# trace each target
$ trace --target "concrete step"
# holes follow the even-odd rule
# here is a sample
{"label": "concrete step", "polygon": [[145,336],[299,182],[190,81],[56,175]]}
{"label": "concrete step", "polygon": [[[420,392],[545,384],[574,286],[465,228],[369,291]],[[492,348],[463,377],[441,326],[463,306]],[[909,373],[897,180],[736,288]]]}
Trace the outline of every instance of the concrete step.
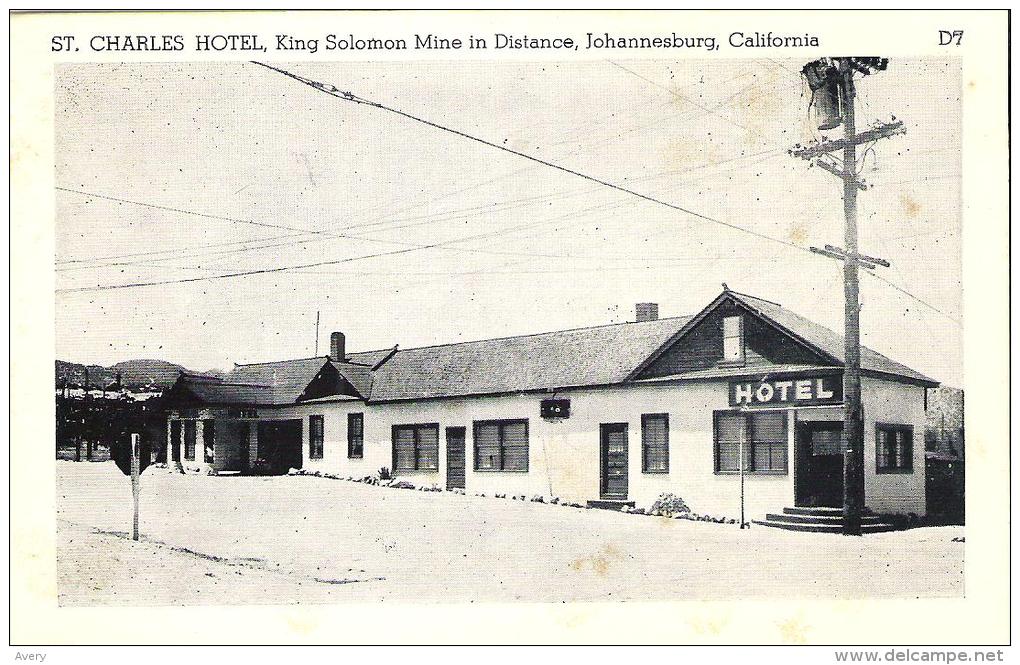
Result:
{"label": "concrete step", "polygon": [[[842,533],[842,522],[819,522],[809,523],[793,521],[787,519],[781,520],[772,519],[775,515],[771,515],[765,520],[752,520],[753,524],[786,530],[817,533]],[[864,534],[884,532],[896,530],[896,527],[890,524],[874,521],[862,522],[861,529]]]}
{"label": "concrete step", "polygon": [[620,510],[624,505],[633,508],[635,505],[635,501],[603,499],[598,500],[591,500],[587,501],[587,507],[592,508],[611,510]]}
{"label": "concrete step", "polygon": [[[790,514],[784,512],[784,514],[766,514],[766,521],[770,521],[814,524],[842,524],[842,512],[819,515]],[[877,515],[862,515],[862,524],[879,523],[880,519]]]}
{"label": "concrete step", "polygon": [[843,510],[842,507],[784,507],[782,513],[794,515],[808,515],[821,516],[842,515]]}

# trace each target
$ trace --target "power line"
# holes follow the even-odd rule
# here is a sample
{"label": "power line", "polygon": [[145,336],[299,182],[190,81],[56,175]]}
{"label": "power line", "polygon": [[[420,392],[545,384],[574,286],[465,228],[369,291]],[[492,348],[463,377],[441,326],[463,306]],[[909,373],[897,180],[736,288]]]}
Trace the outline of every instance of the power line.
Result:
{"label": "power line", "polygon": [[[196,282],[284,272],[317,267],[341,264],[366,259],[396,255],[435,248],[442,248],[455,243],[493,237],[550,223],[559,219],[582,214],[588,210],[573,212],[553,219],[506,228],[491,232],[478,234],[425,245],[414,245],[407,243],[400,243],[408,246],[402,249],[330,260],[294,265],[229,272],[223,274],[119,284],[57,289],[56,293],[72,293],[101,291]],[[618,202],[613,206],[618,207],[629,204],[628,202]],[[468,250],[463,251],[475,251],[485,253],[501,253],[482,250]],[[590,208],[608,207],[609,203]]]}
{"label": "power line", "polygon": [[[149,256],[156,256],[175,252],[188,251],[194,248],[173,248],[143,252],[136,252],[85,258],[76,258],[57,260],[53,263],[58,266],[93,263],[134,257]],[[204,244],[203,248],[212,248],[271,241],[280,239],[297,237],[307,234],[298,232],[247,240],[229,241]]]}
{"label": "power line", "polygon": [[962,326],[962,320],[947,313],[884,277],[876,273],[866,270],[865,273],[883,282],[903,294],[907,296],[960,326]]}
{"label": "power line", "polygon": [[308,86],[342,100],[381,109],[417,122],[517,156],[639,198],[698,218],[706,221],[742,232],[805,252],[810,253],[808,248],[735,224],[717,219],[675,204],[670,203],[616,184],[542,159],[514,149],[466,133],[382,104],[358,97],[350,92],[343,92],[331,85],[320,83],[258,61],[251,62],[298,81]]}
{"label": "power line", "polygon": [[[146,265],[146,260],[106,262],[124,258],[157,256],[150,261],[167,261],[198,256],[220,256],[280,247],[299,245],[322,241],[322,235],[327,233],[326,229],[319,228],[243,241],[235,241],[147,252],[137,252],[86,259],[81,258],[56,261],[58,273],[105,267],[118,267],[128,265]],[[428,223],[466,218],[473,215],[436,216],[468,211],[489,212],[503,212],[513,208],[512,203],[566,198],[587,191],[586,187],[551,194],[451,210],[431,215],[421,215],[381,222],[377,221],[385,216],[364,223],[348,225],[337,230],[362,229],[373,226],[385,226],[368,233],[383,232]],[[60,191],[107,200],[235,223],[251,223],[247,220],[193,211],[179,207],[163,206],[135,200],[109,196],[77,189],[57,187]],[[764,156],[768,159],[779,155],[782,149],[774,148],[713,162],[708,162],[680,169],[673,169],[631,179],[633,183],[706,169],[719,167],[734,162]],[[250,245],[288,238],[296,238],[308,235],[321,236],[267,245],[250,246],[228,251],[205,253],[198,250],[241,244]],[[343,236],[328,235],[332,238],[366,239],[363,235]],[[558,258],[573,258],[560,255],[532,255],[527,256]],[[395,223],[409,220],[426,220],[421,222],[401,225]],[[486,253],[481,250],[458,249],[457,251]],[[187,266],[176,266],[181,269],[192,269]]]}
{"label": "power line", "polygon": [[[658,205],[672,209],[709,222],[807,253],[811,253],[808,248],[739,225],[724,221],[619,185],[489,141],[388,106],[359,97],[350,92],[342,92],[334,86],[321,83],[258,61],[251,62],[286,76],[338,99],[381,109],[417,122],[575,176]],[[245,223],[273,228],[389,244],[405,245],[403,249],[294,266],[285,266],[198,277],[57,290],[61,293],[129,288],[230,278],[295,270],[344,263],[356,260],[406,253],[439,247],[453,243],[503,233],[485,234],[425,245],[413,245],[396,241],[388,241],[285,226],[193,212],[107,196],[93,195],[97,197],[120,202],[133,203],[158,209],[239,223]],[[894,283],[874,275],[894,288],[952,320],[960,322]],[[73,189],[57,187],[58,190],[81,193]]]}
{"label": "power line", "polygon": [[654,80],[647,77],[612,60],[606,60],[612,65],[648,83],[665,91],[684,102],[700,109],[709,114],[713,114],[722,119],[745,131],[749,131],[748,127],[718,113],[719,109],[714,109],[699,103],[678,91],[661,84]]}

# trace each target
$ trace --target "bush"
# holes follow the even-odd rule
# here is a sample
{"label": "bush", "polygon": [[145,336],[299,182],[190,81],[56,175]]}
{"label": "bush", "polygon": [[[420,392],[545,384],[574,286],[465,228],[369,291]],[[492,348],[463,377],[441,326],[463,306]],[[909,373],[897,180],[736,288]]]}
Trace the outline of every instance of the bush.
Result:
{"label": "bush", "polygon": [[670,516],[680,514],[687,514],[692,512],[682,498],[671,493],[662,493],[652,505],[649,512],[656,512],[661,515]]}
{"label": "bush", "polygon": [[389,467],[384,466],[379,469],[377,475],[379,480],[390,480],[392,477]]}

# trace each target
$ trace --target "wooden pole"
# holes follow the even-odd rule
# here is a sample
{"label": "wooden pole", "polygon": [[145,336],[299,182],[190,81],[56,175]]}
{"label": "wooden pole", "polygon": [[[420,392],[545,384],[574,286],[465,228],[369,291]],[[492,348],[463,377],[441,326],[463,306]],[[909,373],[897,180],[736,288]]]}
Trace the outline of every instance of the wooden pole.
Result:
{"label": "wooden pole", "polygon": [[[83,436],[86,437],[86,460],[91,461],[92,452],[91,435],[91,429],[90,424],[91,420],[89,377],[89,371],[87,365],[84,370],[84,387],[85,391],[83,399]],[[80,461],[80,450],[79,452],[77,461]]]}
{"label": "wooden pole", "polygon": [[843,157],[843,192],[845,223],[844,231],[847,259],[843,261],[845,306],[845,366],[843,378],[844,413],[843,441],[844,447],[844,478],[843,531],[844,535],[861,535],[861,517],[864,505],[863,440],[863,416],[861,400],[860,351],[860,320],[858,258],[856,150],[854,70],[847,59],[841,63],[840,82],[842,89],[843,122],[846,140]]}
{"label": "wooden pole", "polygon": [[746,427],[747,421],[745,418],[744,423],[740,430],[739,441],[738,461],[740,484],[740,529],[745,529],[747,525],[745,517],[745,465]]}
{"label": "wooden pole", "polygon": [[131,479],[133,502],[133,541],[139,541],[139,515],[140,493],[140,485],[139,434],[131,433]]}

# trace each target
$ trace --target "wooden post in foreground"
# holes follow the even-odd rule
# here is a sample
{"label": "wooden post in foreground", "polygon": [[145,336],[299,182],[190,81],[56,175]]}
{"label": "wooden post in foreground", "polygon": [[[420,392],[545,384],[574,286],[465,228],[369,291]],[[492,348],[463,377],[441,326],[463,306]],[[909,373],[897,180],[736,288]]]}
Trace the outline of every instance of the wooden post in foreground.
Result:
{"label": "wooden post in foreground", "polygon": [[133,501],[133,541],[139,541],[139,505],[140,485],[139,434],[134,433],[130,435],[131,437],[131,481]]}

